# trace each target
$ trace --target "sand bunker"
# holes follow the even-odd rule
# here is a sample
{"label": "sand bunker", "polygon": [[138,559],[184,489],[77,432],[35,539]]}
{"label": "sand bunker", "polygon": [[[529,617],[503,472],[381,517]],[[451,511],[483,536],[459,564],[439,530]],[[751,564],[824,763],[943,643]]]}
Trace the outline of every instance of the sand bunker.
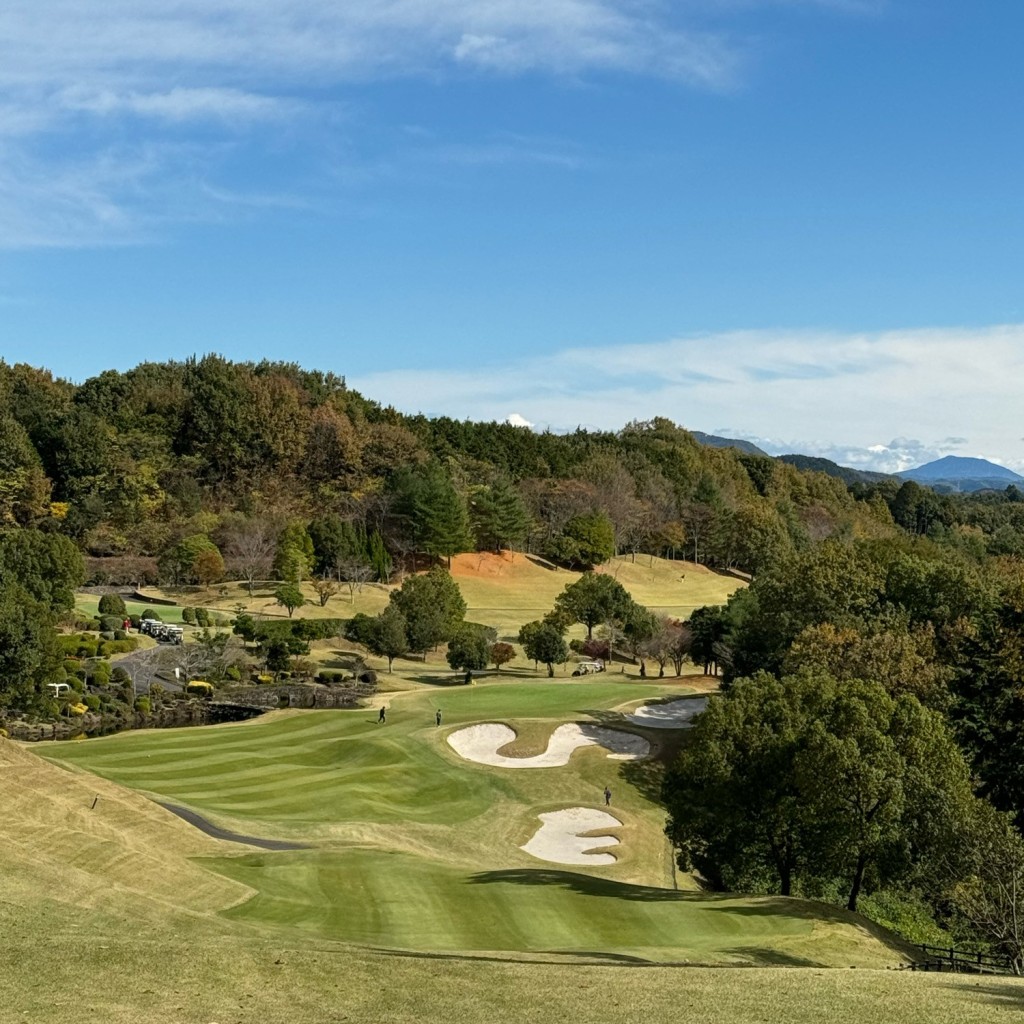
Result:
{"label": "sand bunker", "polygon": [[468,760],[487,765],[510,768],[540,768],[559,767],[567,764],[573,752],[580,747],[598,745],[610,751],[608,757],[619,760],[634,760],[646,756],[651,749],[648,741],[636,735],[589,724],[565,724],[558,727],[551,736],[545,752],[531,757],[508,757],[497,752],[517,737],[515,731],[506,725],[494,723],[483,723],[458,730],[447,737],[447,742],[459,755]]}
{"label": "sand bunker", "polygon": [[675,700],[667,703],[644,705],[640,707],[633,713],[625,715],[626,720],[640,726],[659,729],[684,729],[692,727],[692,719],[706,709],[708,699],[701,697]]}
{"label": "sand bunker", "polygon": [[602,865],[615,863],[616,857],[610,853],[591,853],[587,851],[619,844],[619,840],[613,836],[588,836],[581,834],[599,830],[620,827],[622,823],[610,814],[593,808],[575,807],[539,815],[542,826],[521,849],[539,859],[554,863],[570,865]]}

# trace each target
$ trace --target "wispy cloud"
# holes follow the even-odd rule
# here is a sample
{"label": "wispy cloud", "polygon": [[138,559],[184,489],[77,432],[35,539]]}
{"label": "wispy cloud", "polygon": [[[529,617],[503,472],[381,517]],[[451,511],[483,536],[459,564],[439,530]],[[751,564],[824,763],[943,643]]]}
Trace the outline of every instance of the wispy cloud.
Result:
{"label": "wispy cloud", "polygon": [[123,0],[7,0],[0,12],[0,37],[8,41],[0,82],[21,87],[83,78],[151,79],[182,68],[217,76],[228,72],[241,79],[276,77],[307,80],[318,75],[334,78],[410,74],[429,68],[469,66],[505,73],[533,71],[574,74],[601,69],[676,77],[714,88],[729,83],[736,70],[736,53],[726,35],[693,27],[666,5],[619,0],[401,0],[385,4],[375,0],[268,0],[257,5],[245,0]]}
{"label": "wispy cloud", "polygon": [[76,87],[63,90],[57,97],[58,104],[63,110],[83,112],[103,116],[126,114],[175,122],[212,119],[232,123],[271,120],[297,115],[303,105],[292,100],[226,88],[175,88],[165,92],[119,92],[109,89],[94,90]]}
{"label": "wispy cloud", "polygon": [[[470,82],[482,76],[546,75],[574,81],[609,73],[657,78],[704,90],[731,90],[743,81],[747,46],[727,0],[336,0],[5,0],[0,9],[0,245],[74,245],[138,240],[137,218],[126,211],[160,201],[156,220],[193,217],[202,194],[168,181],[179,167],[172,143],[191,130],[240,146],[246,132],[257,147],[282,145],[275,131],[280,123],[316,119],[316,109],[337,103],[337,92],[377,80],[416,77]],[[421,161],[476,167],[520,162],[574,171],[583,157],[557,141],[492,137],[454,141],[437,138]],[[128,197],[108,166],[126,136],[170,159],[136,176]],[[305,147],[306,165],[336,163],[312,155],[335,142],[310,131],[294,146]],[[72,153],[85,184],[79,188],[65,173]],[[214,146],[198,179],[212,179],[217,169]],[[171,191],[187,201],[177,210],[166,203]],[[829,0],[792,0],[814,6]]]}
{"label": "wispy cloud", "polygon": [[804,331],[746,331],[681,338],[657,343],[568,349],[550,356],[473,369],[393,371],[350,379],[352,385],[371,397],[403,409],[478,419],[505,419],[513,412],[544,429],[565,430],[581,425],[615,430],[629,421],[663,416],[695,429],[752,439],[774,453],[791,451],[822,455],[845,464],[894,471],[953,451],[1002,460],[1015,467],[1024,466],[1024,444],[1019,435],[1019,383],[1024,373],[1024,324],[969,329],[920,329],[868,334]]}

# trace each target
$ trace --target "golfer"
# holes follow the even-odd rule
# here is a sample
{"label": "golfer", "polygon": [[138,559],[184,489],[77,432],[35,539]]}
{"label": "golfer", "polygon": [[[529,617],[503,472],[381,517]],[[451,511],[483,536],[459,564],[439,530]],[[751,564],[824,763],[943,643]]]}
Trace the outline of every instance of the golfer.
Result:
{"label": "golfer", "polygon": [[442,713],[441,709],[437,709],[435,716],[436,726],[439,727],[442,721]]}
{"label": "golfer", "polygon": [[379,711],[378,724],[386,723],[386,711],[385,706],[382,705]]}
{"label": "golfer", "polygon": [[610,788],[606,785],[604,792],[604,798],[606,806],[610,805],[611,799],[612,794]]}

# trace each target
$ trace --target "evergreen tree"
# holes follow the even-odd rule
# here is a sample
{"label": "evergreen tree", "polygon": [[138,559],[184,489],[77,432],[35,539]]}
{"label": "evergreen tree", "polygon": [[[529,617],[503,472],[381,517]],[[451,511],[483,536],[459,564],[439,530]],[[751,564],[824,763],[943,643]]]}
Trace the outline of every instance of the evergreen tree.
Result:
{"label": "evergreen tree", "polygon": [[500,480],[491,487],[478,488],[472,498],[470,511],[473,531],[479,548],[499,551],[503,548],[513,548],[528,536],[531,524],[530,517],[521,496],[507,481]]}
{"label": "evergreen tree", "polygon": [[474,623],[463,623],[449,642],[446,658],[451,668],[456,670],[481,671],[487,667],[491,648],[491,641],[486,629]]}
{"label": "evergreen tree", "polygon": [[409,651],[408,626],[404,614],[393,604],[389,604],[376,620],[375,627],[367,639],[366,645],[373,655],[388,658],[388,673],[392,673],[393,658],[400,657]]}
{"label": "evergreen tree", "polygon": [[554,624],[536,621],[524,625],[520,630],[518,638],[528,658],[537,662],[543,663],[547,666],[549,678],[554,676],[554,665],[563,663],[568,659],[569,650],[562,633]]}
{"label": "evergreen tree", "polygon": [[578,622],[586,626],[588,639],[592,638],[593,627],[599,624],[623,620],[630,612],[635,604],[623,586],[610,576],[587,571],[576,582],[567,586],[556,600],[556,610],[564,613],[571,621]]}
{"label": "evergreen tree", "polygon": [[410,651],[421,654],[454,636],[464,619],[466,605],[457,585],[448,572],[438,566],[426,573],[407,577],[399,590],[392,593],[390,602],[404,615]]}

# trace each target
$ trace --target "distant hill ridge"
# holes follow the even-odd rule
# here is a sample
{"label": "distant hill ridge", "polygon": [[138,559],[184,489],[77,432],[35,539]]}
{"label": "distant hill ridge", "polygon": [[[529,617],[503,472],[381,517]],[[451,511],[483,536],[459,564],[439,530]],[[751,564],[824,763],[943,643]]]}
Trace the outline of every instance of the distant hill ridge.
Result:
{"label": "distant hill ridge", "polygon": [[945,482],[943,483],[994,481],[1002,482],[1004,486],[1010,483],[1024,483],[1024,478],[1005,467],[984,459],[950,455],[915,468],[901,472],[897,476],[920,483]]}
{"label": "distant hill ridge", "polygon": [[747,454],[768,457],[767,453],[749,441],[738,439],[732,439],[691,430],[691,435],[701,444],[709,447],[720,448],[734,448]]}

